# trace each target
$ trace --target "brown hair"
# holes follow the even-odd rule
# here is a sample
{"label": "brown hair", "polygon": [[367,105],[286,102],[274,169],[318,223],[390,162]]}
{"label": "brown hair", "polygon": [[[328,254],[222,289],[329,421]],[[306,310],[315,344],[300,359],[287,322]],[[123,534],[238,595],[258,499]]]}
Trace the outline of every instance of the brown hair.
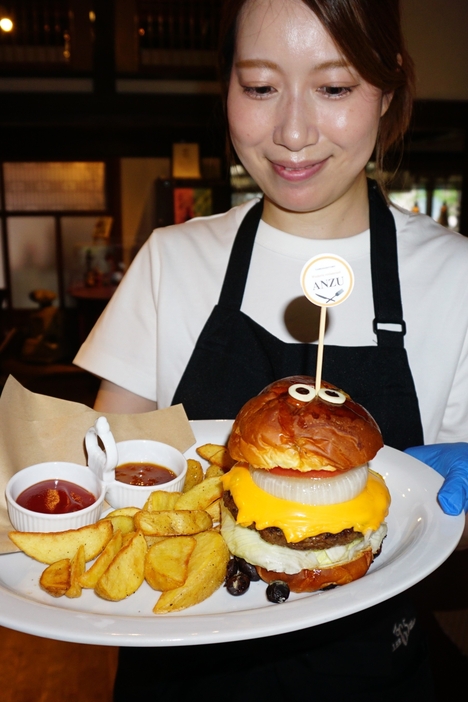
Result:
{"label": "brown hair", "polygon": [[[349,63],[356,69],[363,79],[386,93],[394,93],[389,107],[380,122],[375,151],[378,170],[382,171],[384,157],[391,147],[400,145],[410,122],[414,91],[414,69],[412,60],[405,47],[401,29],[400,8],[399,0],[300,0],[314,12]],[[234,55],[238,18],[245,5],[256,0],[224,0],[220,32],[220,66],[224,97],[226,99]]]}

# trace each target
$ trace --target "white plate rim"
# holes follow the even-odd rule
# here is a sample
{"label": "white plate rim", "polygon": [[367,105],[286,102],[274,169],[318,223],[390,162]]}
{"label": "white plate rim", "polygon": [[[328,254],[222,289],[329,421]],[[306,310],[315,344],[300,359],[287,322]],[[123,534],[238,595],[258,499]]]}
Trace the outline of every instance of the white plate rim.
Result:
{"label": "white plate rim", "polygon": [[[463,531],[464,516],[450,517],[444,514],[436,502],[436,496],[443,479],[434,471],[410,456],[385,446],[372,463],[372,467],[384,476],[391,490],[392,502],[389,518],[389,536],[381,554],[365,577],[344,587],[309,595],[295,595],[283,605],[271,605],[264,596],[264,583],[254,583],[247,594],[235,599],[220,590],[213,597],[229,605],[230,611],[210,611],[210,600],[184,612],[170,615],[157,616],[151,613],[152,603],[146,616],[128,609],[131,598],[122,603],[105,603],[101,612],[71,609],[78,600],[62,603],[66,598],[53,600],[37,601],[38,583],[32,581],[17,590],[9,584],[7,574],[20,570],[39,572],[44,567],[20,553],[0,555],[0,625],[26,633],[70,642],[117,646],[178,646],[237,641],[284,633],[320,624],[358,612],[396,595],[420,581],[443,563],[455,548]],[[232,422],[228,420],[201,420],[191,422],[198,443],[221,443],[227,438]],[[196,455],[194,446],[186,455],[191,457]],[[91,592],[86,592],[87,597],[97,597]]]}

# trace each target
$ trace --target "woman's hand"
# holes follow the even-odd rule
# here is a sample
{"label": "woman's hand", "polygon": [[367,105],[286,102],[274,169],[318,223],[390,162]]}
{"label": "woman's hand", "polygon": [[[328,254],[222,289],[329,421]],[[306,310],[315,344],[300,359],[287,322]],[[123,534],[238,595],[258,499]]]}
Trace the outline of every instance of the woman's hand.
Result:
{"label": "woman's hand", "polygon": [[[468,513],[468,443],[451,443],[437,444],[407,448],[405,452],[433,468],[446,479],[438,494],[438,500],[444,512],[450,515],[459,515],[463,510]],[[467,514],[465,529],[460,543],[459,548],[468,548],[468,516]]]}

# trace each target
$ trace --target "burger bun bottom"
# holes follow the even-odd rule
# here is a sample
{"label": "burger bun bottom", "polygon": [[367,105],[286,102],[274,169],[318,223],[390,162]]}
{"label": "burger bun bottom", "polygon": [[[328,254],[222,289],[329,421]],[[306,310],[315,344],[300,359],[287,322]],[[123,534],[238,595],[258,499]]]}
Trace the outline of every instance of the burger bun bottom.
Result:
{"label": "burger bun bottom", "polygon": [[267,570],[259,566],[256,566],[257,571],[262,580],[268,583],[276,580],[280,580],[287,583],[291,591],[297,593],[314,592],[319,590],[330,589],[336,586],[347,584],[364,576],[367,572],[373,560],[374,556],[370,547],[364,551],[360,553],[356,559],[344,564],[331,566],[326,568],[308,569],[304,569],[297,573],[293,574],[289,574]]}

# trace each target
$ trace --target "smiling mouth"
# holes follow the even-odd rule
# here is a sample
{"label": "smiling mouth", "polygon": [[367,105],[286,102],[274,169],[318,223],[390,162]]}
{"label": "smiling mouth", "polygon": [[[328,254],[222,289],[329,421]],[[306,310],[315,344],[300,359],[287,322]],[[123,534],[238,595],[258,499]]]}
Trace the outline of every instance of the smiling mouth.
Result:
{"label": "smiling mouth", "polygon": [[322,160],[311,162],[296,163],[289,165],[283,164],[285,163],[270,161],[273,165],[281,168],[287,171],[296,171],[301,170],[310,169],[314,168],[323,164],[326,159],[322,159]]}
{"label": "smiling mouth", "polygon": [[326,157],[325,159],[311,163],[294,164],[288,165],[271,161],[270,162],[275,172],[284,179],[295,182],[307,179],[311,177],[321,170],[328,160]]}

